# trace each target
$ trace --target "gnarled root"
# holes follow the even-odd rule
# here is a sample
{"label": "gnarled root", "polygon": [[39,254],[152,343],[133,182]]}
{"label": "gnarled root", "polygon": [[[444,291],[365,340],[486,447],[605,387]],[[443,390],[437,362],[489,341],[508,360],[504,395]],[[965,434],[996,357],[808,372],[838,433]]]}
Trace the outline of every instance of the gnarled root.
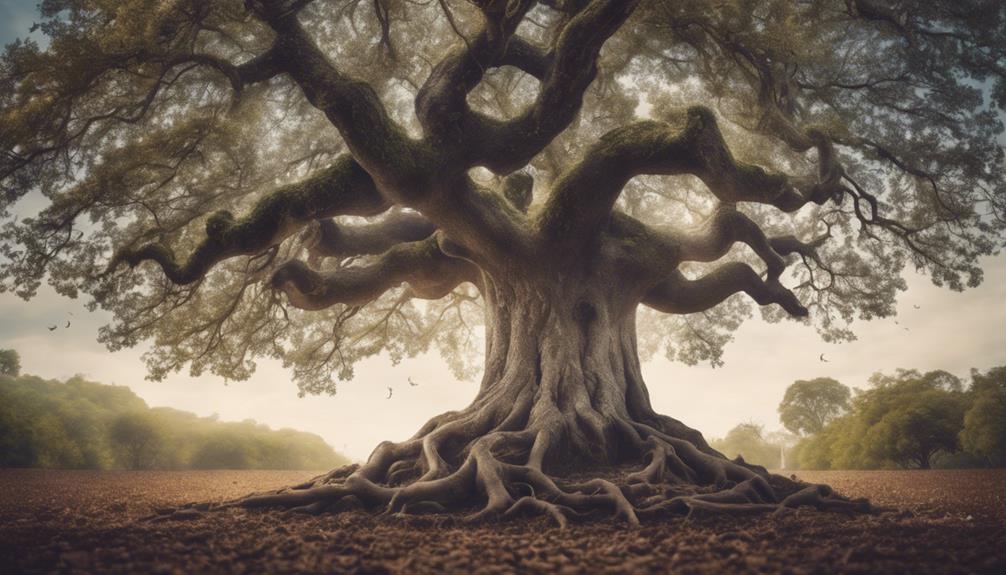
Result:
{"label": "gnarled root", "polygon": [[[629,456],[602,469],[605,476],[579,480],[571,472],[561,476],[543,472],[543,464],[556,462],[555,454],[568,450],[572,442],[560,443],[570,432],[561,421],[517,431],[490,429],[480,436],[466,437],[479,432],[479,426],[447,413],[407,442],[379,446],[366,464],[346,466],[302,484],[275,492],[254,494],[216,507],[278,507],[309,514],[360,509],[403,515],[462,513],[468,523],[530,515],[548,516],[563,528],[571,521],[610,515],[636,526],[642,520],[674,515],[782,513],[805,505],[825,511],[864,512],[872,510],[868,500],[851,500],[833,492],[829,486],[806,484],[768,473],[764,468],[728,459],[705,446],[674,435],[686,435],[673,425],[644,424],[621,419],[594,435],[618,443],[618,451]],[[567,459],[574,461],[587,459],[567,452]],[[625,459],[635,457],[635,466]]]}

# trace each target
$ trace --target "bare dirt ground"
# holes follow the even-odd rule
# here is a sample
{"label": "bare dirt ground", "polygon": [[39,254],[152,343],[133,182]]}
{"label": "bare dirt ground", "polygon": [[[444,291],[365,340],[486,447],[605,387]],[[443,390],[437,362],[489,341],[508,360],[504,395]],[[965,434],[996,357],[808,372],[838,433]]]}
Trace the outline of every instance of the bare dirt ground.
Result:
{"label": "bare dirt ground", "polygon": [[218,500],[292,484],[317,474],[309,472],[117,472],[0,470],[0,574],[41,572],[176,573],[348,572],[371,573],[664,573],[1006,573],[1006,471],[796,472],[802,480],[829,483],[848,496],[868,496],[878,505],[900,507],[902,512],[850,517],[805,510],[779,516],[687,519],[672,517],[634,529],[611,521],[577,524],[562,532],[541,518],[466,528],[451,518],[396,519],[359,513],[313,517],[280,512],[232,510],[208,513],[194,519],[154,522],[139,520],[159,508],[194,501]]}

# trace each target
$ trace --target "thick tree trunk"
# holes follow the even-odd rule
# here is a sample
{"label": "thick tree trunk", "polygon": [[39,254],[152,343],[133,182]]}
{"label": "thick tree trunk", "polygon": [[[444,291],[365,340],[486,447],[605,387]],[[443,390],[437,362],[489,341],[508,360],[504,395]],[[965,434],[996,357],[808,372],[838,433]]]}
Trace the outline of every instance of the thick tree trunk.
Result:
{"label": "thick tree trunk", "polygon": [[612,512],[634,524],[640,516],[668,513],[771,511],[809,504],[820,508],[863,509],[869,504],[845,500],[826,487],[795,482],[739,460],[731,461],[709,447],[698,432],[669,417],[656,414],[650,404],[637,355],[634,319],[638,294],[613,282],[559,274],[546,281],[495,281],[487,277],[483,283],[487,317],[486,370],[477,397],[467,408],[432,418],[410,441],[380,444],[365,465],[345,467],[288,491],[251,496],[234,503],[245,506],[282,505],[313,512],[341,509],[348,505],[406,513],[439,512],[480,507],[469,519],[477,520],[529,511],[548,514],[561,523],[593,511]]}
{"label": "thick tree trunk", "polygon": [[641,456],[641,428],[666,430],[693,443],[704,451],[711,452],[699,433],[653,411],[642,377],[636,347],[635,306],[629,293],[613,290],[604,282],[560,279],[543,288],[525,283],[490,282],[487,291],[487,338],[486,365],[480,391],[469,410],[482,415],[473,422],[473,435],[522,429],[530,440],[529,461],[549,471],[559,472],[581,466],[616,465]]}

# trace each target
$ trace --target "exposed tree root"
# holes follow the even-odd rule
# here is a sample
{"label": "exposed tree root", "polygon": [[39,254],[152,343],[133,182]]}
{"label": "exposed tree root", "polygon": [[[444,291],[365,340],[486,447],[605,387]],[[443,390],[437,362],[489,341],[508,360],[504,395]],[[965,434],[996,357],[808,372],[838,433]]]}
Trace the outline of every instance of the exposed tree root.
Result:
{"label": "exposed tree root", "polygon": [[[612,516],[634,526],[642,520],[671,515],[745,514],[782,513],[805,505],[824,511],[871,512],[870,503],[863,499],[852,500],[839,495],[828,486],[806,484],[768,473],[764,468],[730,460],[700,443],[701,447],[648,424],[622,421],[599,431],[619,444],[619,451],[635,457],[635,465],[622,461],[593,472],[581,470],[554,477],[541,469],[544,462],[553,462],[562,451],[559,440],[570,432],[561,425],[547,425],[519,431],[493,430],[466,443],[457,441],[468,433],[478,433],[478,427],[458,414],[450,414],[407,442],[379,446],[366,464],[346,466],[299,485],[278,491],[257,494],[216,505],[215,509],[276,507],[307,514],[334,513],[354,508],[399,515],[456,514],[477,509],[462,518],[471,523],[531,515],[547,516],[563,528],[571,521]],[[191,514],[191,507],[175,513]],[[579,481],[581,475],[596,477]]]}

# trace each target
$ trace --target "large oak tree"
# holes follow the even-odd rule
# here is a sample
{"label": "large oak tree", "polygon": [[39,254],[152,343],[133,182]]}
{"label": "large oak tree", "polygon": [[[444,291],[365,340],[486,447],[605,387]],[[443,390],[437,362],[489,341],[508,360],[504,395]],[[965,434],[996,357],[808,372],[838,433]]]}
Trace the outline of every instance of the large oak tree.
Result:
{"label": "large oak tree", "polygon": [[662,347],[674,359],[714,362],[754,300],[769,319],[808,318],[829,339],[850,338],[849,321],[892,314],[905,266],[928,272],[936,283],[958,290],[981,282],[980,257],[999,249],[1006,213],[1000,112],[1006,105],[1004,7],[998,0],[469,0],[43,0],[45,49],[30,41],[8,46],[0,72],[3,287],[29,298],[44,279],[65,296],[84,294],[116,318],[100,335],[111,349],[152,341],[147,359],[154,378],[187,365],[237,379],[248,377],[258,356],[284,358],[305,393],[331,392],[358,359],[385,351],[394,359],[437,347],[460,373],[471,372],[474,347],[485,344],[481,388],[470,407],[435,417],[406,442],[381,444],[366,464],[336,471],[293,490],[243,499],[242,505],[294,505],[316,511],[352,503],[404,512],[479,507],[474,519],[532,510],[559,519],[597,508],[634,520],[640,515],[692,511],[758,511],[811,503],[823,508],[858,506],[823,487],[798,484],[714,451],[697,431],[651,409],[638,358]]}

